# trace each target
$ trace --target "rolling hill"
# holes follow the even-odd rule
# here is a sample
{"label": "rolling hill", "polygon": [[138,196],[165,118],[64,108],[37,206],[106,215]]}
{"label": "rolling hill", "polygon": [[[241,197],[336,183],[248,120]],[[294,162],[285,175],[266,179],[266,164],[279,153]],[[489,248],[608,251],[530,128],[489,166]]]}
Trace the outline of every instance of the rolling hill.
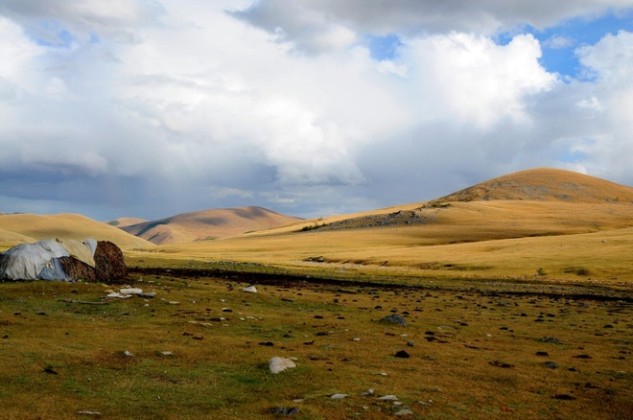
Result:
{"label": "rolling hill", "polygon": [[630,251],[633,244],[633,188],[573,172],[549,169],[534,169],[492,179],[435,200],[414,203],[366,212],[297,222],[291,225],[218,241],[176,244],[161,247],[161,258],[212,259],[260,263],[302,273],[337,275],[341,273],[365,273],[386,275],[463,277],[468,278],[525,278],[534,275],[539,267],[560,279],[578,279],[579,273],[587,273],[605,279],[633,279],[633,255]]}
{"label": "rolling hill", "polygon": [[220,239],[239,235],[251,231],[259,231],[295,223],[301,219],[280,214],[261,207],[252,206],[247,207],[224,209],[215,209],[185,213],[162,219],[121,227],[124,231],[145,239],[156,244],[165,244],[182,243],[212,239]]}
{"label": "rolling hill", "polygon": [[1,214],[0,219],[0,245],[7,247],[26,242],[33,242],[41,239],[54,238],[65,238],[82,240],[88,238],[94,238],[98,240],[107,240],[113,242],[123,249],[132,249],[153,247],[154,245],[142,239],[129,234],[105,223],[96,221],[81,215],[73,214],[43,215],[27,214]]}
{"label": "rolling hill", "polygon": [[458,201],[523,200],[579,202],[589,203],[622,202],[633,203],[633,188],[614,183],[606,180],[566,170],[547,168],[539,168],[522,171],[499,177],[486,181],[437,199],[433,202],[452,201]]}

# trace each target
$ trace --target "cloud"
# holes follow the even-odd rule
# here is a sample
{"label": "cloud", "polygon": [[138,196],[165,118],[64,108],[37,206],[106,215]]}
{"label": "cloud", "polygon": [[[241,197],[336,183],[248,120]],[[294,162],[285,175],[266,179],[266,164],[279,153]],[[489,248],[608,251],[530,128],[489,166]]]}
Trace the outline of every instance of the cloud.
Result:
{"label": "cloud", "polygon": [[[609,36],[576,51],[587,77],[562,81],[541,66],[542,46],[534,36],[518,32],[502,46],[490,37],[498,28],[530,21],[543,25],[576,14],[602,13],[604,2],[557,3],[548,14],[542,2],[531,2],[519,10],[508,10],[499,2],[464,2],[465,11],[435,2],[395,2],[385,9],[381,1],[363,9],[360,2],[221,2],[116,0],[110,10],[88,0],[71,9],[65,2],[9,1],[0,6],[0,181],[2,211],[86,211],[94,217],[109,219],[123,215],[156,217],[205,208],[257,204],[299,215],[319,216],[433,198],[493,176],[532,166],[557,166],[583,170],[623,182],[632,182],[626,157],[631,155],[632,39],[628,31]],[[365,37],[367,33],[398,33],[393,53],[380,57],[373,56]],[[51,28],[48,41],[33,28]]]}
{"label": "cloud", "polygon": [[359,33],[385,34],[396,33],[409,36],[424,34],[444,34],[452,32],[473,33],[491,35],[498,31],[509,30],[518,26],[530,25],[539,28],[544,28],[573,17],[592,17],[612,11],[630,8],[632,4],[627,0],[581,0],[558,2],[540,0],[517,2],[509,6],[507,0],[462,0],[447,2],[431,0],[392,0],[387,2],[380,0],[307,0],[300,2],[292,0],[260,0],[249,7],[236,12],[235,15],[271,33],[278,34],[280,40],[291,42],[308,52],[321,51],[315,47],[317,38],[337,28],[344,28]]}

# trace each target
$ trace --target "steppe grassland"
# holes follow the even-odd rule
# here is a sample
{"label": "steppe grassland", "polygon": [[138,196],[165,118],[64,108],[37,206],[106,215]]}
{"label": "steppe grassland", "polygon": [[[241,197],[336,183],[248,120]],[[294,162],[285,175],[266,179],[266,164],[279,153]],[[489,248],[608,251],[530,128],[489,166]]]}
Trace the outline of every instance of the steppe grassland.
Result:
{"label": "steppe grassland", "polygon": [[[633,354],[633,308],[624,302],[557,299],[537,296],[516,297],[483,295],[476,292],[375,289],[304,284],[271,286],[257,285],[257,295],[241,291],[244,285],[211,278],[196,279],[134,275],[134,286],[157,292],[154,299],[131,298],[94,306],[80,302],[104,302],[105,290],[114,286],[39,282],[4,284],[0,304],[0,400],[4,418],[70,418],[82,411],[95,411],[112,418],[262,418],[274,407],[299,407],[297,418],[385,418],[406,406],[419,418],[497,418],[510,416],[524,418],[626,418],[633,410],[633,376],[630,365]],[[298,367],[275,375],[269,373],[265,362],[272,356],[296,357]],[[377,322],[389,313],[399,313],[409,322],[405,327]],[[376,399],[387,394],[395,395],[402,405]],[[328,397],[335,393],[349,394],[344,400],[334,401]],[[400,349],[409,352],[410,358],[393,357]],[[375,394],[363,396],[371,387]]]}
{"label": "steppe grassland", "polygon": [[[382,227],[334,231],[313,230],[300,232],[309,222],[287,228],[218,241],[200,241],[195,243],[160,247],[150,251],[129,253],[133,260],[144,259],[149,266],[155,257],[184,261],[223,261],[254,262],[300,273],[314,275],[352,277],[356,275],[371,276],[509,279],[530,279],[585,282],[596,281],[612,284],[629,284],[633,279],[633,255],[630,251],[633,245],[633,206],[629,204],[581,204],[506,201],[494,202],[452,203],[450,207],[424,209],[423,213],[428,223],[395,227]],[[332,223],[327,219],[322,223]]]}

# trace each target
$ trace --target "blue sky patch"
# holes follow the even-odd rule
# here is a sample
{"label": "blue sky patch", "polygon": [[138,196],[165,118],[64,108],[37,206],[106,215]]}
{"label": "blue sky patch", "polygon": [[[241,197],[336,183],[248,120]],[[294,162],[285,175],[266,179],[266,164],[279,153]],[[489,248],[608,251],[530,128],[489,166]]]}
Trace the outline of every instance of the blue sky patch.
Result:
{"label": "blue sky patch", "polygon": [[[554,27],[539,29],[529,26],[521,29],[520,33],[530,33],[540,42],[542,50],[541,65],[550,72],[555,72],[567,77],[576,78],[582,77],[582,67],[575,52],[578,47],[585,45],[593,45],[605,36],[611,34],[616,34],[622,30],[633,32],[633,11],[626,14],[617,14],[610,13],[594,19],[584,18],[576,18],[565,21]],[[500,45],[505,45],[511,41],[516,31],[499,33],[494,40]]]}
{"label": "blue sky patch", "polygon": [[382,35],[384,36],[371,35],[367,36],[367,42],[371,53],[371,57],[379,61],[386,60],[390,60],[394,58],[399,47],[403,45],[398,36],[394,34]]}

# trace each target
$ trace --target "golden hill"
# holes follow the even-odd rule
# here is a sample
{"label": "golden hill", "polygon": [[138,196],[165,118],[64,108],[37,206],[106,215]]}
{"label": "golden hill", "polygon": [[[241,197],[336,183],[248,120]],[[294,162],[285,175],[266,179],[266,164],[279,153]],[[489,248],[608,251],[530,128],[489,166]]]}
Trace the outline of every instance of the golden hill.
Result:
{"label": "golden hill", "polygon": [[295,223],[300,219],[294,217],[283,215],[261,207],[252,206],[248,207],[225,209],[215,209],[186,213],[167,218],[121,227],[127,232],[145,239],[156,244],[183,243],[211,239],[220,239],[238,235],[252,231],[263,230]]}
{"label": "golden hill", "polygon": [[[497,178],[433,201],[410,204],[367,212],[303,221],[284,227],[221,241],[210,241],[161,247],[162,257],[229,260],[259,263],[307,273],[378,273],[388,275],[497,278],[506,276],[523,278],[534,275],[539,267],[559,279],[581,279],[578,273],[588,273],[606,279],[633,279],[633,255],[628,247],[633,245],[633,189],[596,178],[567,171],[538,169]],[[487,199],[475,200],[481,190]]]}
{"label": "golden hill", "polygon": [[88,238],[94,238],[98,240],[107,240],[113,242],[123,249],[131,249],[152,247],[153,244],[122,231],[105,223],[96,221],[81,215],[73,214],[43,215],[25,214],[2,214],[0,218],[0,243],[6,247],[12,246],[16,244],[50,238],[65,238],[81,240]]}
{"label": "golden hill", "polygon": [[514,173],[489,180],[434,200],[435,202],[450,201],[524,200],[581,202],[589,203],[622,202],[633,203],[633,188],[621,185],[602,179],[566,170],[546,168],[539,168]]}

